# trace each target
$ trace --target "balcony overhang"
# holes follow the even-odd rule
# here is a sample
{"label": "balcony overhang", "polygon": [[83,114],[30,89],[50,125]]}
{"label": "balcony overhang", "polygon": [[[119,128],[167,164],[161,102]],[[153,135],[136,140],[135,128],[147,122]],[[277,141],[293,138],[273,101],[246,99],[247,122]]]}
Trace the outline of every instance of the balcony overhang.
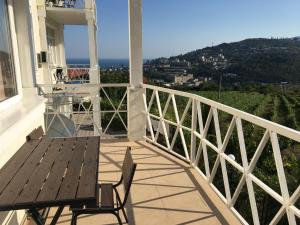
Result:
{"label": "balcony overhang", "polygon": [[46,11],[47,18],[49,18],[58,24],[67,25],[87,25],[87,23],[85,9],[64,8],[52,7],[48,7],[47,6]]}

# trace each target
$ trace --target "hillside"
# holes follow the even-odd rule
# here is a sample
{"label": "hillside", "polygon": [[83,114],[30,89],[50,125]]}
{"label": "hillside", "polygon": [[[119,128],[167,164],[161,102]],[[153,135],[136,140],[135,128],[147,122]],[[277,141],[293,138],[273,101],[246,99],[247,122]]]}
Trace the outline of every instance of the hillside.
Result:
{"label": "hillside", "polygon": [[[280,39],[265,39],[261,38],[253,39],[247,39],[239,42],[225,43],[212,47],[208,47],[170,58],[170,60],[175,58],[191,62],[194,74],[199,76],[204,73],[215,77],[219,77],[221,73],[232,73],[237,75],[238,81],[253,82],[266,82],[271,83],[286,82],[300,82],[300,40],[299,36],[294,38]],[[221,63],[215,58],[219,55],[225,56],[224,57],[222,66],[216,67],[216,63]]]}

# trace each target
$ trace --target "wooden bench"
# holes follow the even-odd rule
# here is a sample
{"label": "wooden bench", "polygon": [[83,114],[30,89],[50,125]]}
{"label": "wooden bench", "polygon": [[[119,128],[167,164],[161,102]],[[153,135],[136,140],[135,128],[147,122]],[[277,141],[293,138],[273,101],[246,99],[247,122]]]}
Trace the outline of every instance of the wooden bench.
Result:
{"label": "wooden bench", "polygon": [[42,138],[44,136],[44,132],[42,127],[40,125],[39,127],[33,130],[30,134],[26,136],[26,141],[34,140],[38,140]]}

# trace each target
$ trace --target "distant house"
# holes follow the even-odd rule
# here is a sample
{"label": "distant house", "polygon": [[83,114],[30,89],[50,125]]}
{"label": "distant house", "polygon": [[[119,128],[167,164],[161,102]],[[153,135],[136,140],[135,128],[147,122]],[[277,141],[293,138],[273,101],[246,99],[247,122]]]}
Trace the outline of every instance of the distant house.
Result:
{"label": "distant house", "polygon": [[187,61],[183,60],[185,61],[173,62],[171,62],[171,67],[177,67],[186,68],[190,68],[191,67],[191,63]]}
{"label": "distant house", "polygon": [[168,68],[164,70],[166,73],[182,74],[186,74],[187,72],[187,70],[186,69],[178,68]]}
{"label": "distant house", "polygon": [[178,84],[183,83],[185,83],[193,79],[193,74],[188,74],[186,75],[176,75],[175,78],[174,83]]}
{"label": "distant house", "polygon": [[170,68],[172,66],[169,64],[162,64],[158,65],[158,68]]}
{"label": "distant house", "polygon": [[181,85],[186,83],[190,81],[194,78],[193,74],[185,74],[175,73],[171,73],[173,74],[168,74],[168,79],[170,83],[177,85]]}
{"label": "distant house", "polygon": [[223,76],[227,78],[236,78],[238,75],[234,73],[224,73]]}

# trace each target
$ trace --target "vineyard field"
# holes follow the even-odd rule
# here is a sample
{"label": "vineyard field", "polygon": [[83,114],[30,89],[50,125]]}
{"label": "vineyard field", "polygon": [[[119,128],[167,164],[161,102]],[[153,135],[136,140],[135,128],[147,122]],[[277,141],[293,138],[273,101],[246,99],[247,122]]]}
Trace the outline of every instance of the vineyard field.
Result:
{"label": "vineyard field", "polygon": [[273,94],[269,93],[267,94],[263,94],[256,92],[249,92],[227,91],[221,92],[220,101],[219,99],[219,95],[217,91],[199,91],[193,93],[212,100],[217,101],[221,103],[235,108],[258,116],[263,118],[280,124],[296,130],[300,130],[300,94],[291,93],[283,94]]}
{"label": "vineyard field", "polygon": [[[300,91],[293,89],[283,93],[275,88],[274,91],[222,91],[220,96],[218,91],[200,91],[184,90],[189,92],[257,116],[265,119],[299,131],[300,129]],[[158,143],[163,146],[167,146],[167,143],[173,143],[172,150],[185,158],[185,150],[191,149],[191,141],[192,133],[190,129],[192,120],[192,113],[189,98],[178,95],[174,96],[174,104],[167,104],[169,95],[161,91],[158,94],[160,108],[154,100],[149,109],[151,115],[159,119],[159,108],[164,109],[168,133],[165,137],[161,131],[156,133]],[[300,143],[292,140],[278,134],[279,146],[288,185],[288,190],[291,195],[299,187],[300,178]],[[272,144],[268,142],[259,158],[258,162],[253,171],[253,175],[277,193],[281,193],[279,182],[273,151]],[[259,216],[260,224],[269,224],[281,206],[264,191],[257,186],[254,186],[257,207],[259,212]],[[242,123],[244,140],[246,148],[247,160],[250,162],[253,158],[266,130],[243,119]],[[233,155],[236,163],[242,166],[242,157],[237,129],[234,129],[228,141],[224,152],[228,155]],[[247,189],[243,188],[241,192],[240,197],[235,204],[235,209],[251,224],[253,224]],[[198,167],[203,174],[207,173],[205,167],[212,169],[217,161],[218,155],[211,147],[207,145],[206,150],[208,165],[204,163],[204,153],[199,156]],[[221,140],[224,140],[233,116],[218,109],[218,117]],[[230,177],[229,186],[231,192],[234,193],[241,179],[242,174],[229,164],[225,162],[228,174]],[[223,178],[223,174],[220,168],[216,168],[215,176],[212,182],[222,195],[226,196]],[[214,123],[209,123],[205,136],[208,142],[214,146],[218,146],[217,136],[215,130]],[[204,103],[200,105],[201,111],[202,123],[206,124],[210,109],[209,105]],[[178,110],[177,117],[181,118],[182,122],[182,134],[178,135],[176,124],[176,116],[174,112],[174,107]],[[153,92],[149,90],[146,94],[149,103]],[[288,223],[285,217],[277,224],[284,225]],[[159,130],[159,120],[156,125],[152,125],[153,130]],[[185,115],[182,120],[181,115]],[[300,207],[298,202],[296,207]]]}

